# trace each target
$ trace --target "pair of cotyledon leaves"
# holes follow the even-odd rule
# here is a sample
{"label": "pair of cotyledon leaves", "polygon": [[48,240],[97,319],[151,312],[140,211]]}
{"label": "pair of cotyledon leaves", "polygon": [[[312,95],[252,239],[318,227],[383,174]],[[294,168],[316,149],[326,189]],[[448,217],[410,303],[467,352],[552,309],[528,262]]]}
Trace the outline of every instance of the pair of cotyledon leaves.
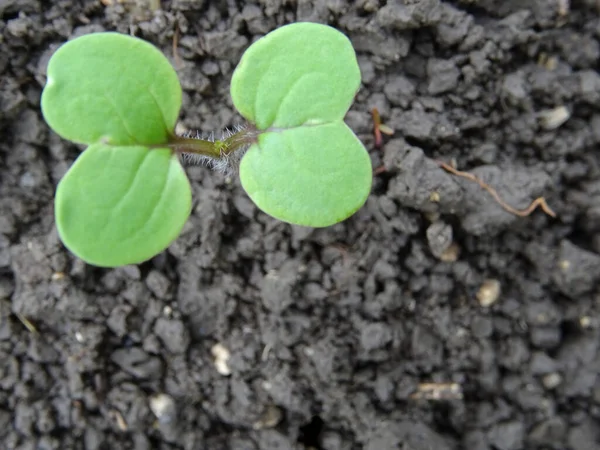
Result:
{"label": "pair of cotyledon leaves", "polygon": [[[46,84],[42,96],[42,109],[45,119],[52,129],[64,138],[88,145],[58,185],[55,202],[55,215],[59,235],[68,249],[89,264],[110,267],[142,262],[164,250],[180,233],[191,212],[191,187],[177,156],[167,145],[175,127],[182,101],[182,92],[176,72],[159,50],[141,39],[115,33],[99,33],[79,37],[62,46],[50,59]],[[328,26],[310,23],[298,23],[279,28],[256,42],[245,52],[231,80],[231,95],[235,106],[244,118],[253,123],[261,133],[242,159],[240,173],[242,186],[259,208],[277,219],[296,224],[317,227],[328,226],[346,219],[362,206],[370,191],[372,176],[370,160],[365,148],[343,121],[360,83],[360,72],[351,43],[343,34]]]}

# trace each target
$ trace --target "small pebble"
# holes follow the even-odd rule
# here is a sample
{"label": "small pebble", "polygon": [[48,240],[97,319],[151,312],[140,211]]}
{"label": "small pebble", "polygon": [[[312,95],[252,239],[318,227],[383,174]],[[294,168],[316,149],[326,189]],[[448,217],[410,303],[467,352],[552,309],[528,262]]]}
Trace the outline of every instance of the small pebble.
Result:
{"label": "small pebble", "polygon": [[441,253],[439,259],[444,262],[453,262],[457,261],[460,254],[460,248],[457,243],[452,243]]}
{"label": "small pebble", "polygon": [[581,316],[579,320],[580,327],[583,329],[589,329],[593,327],[593,324],[592,319],[588,316]]}
{"label": "small pebble", "polygon": [[441,258],[444,253],[453,243],[453,231],[451,226],[440,221],[436,221],[429,226],[426,231],[426,236],[431,253],[438,258]]}
{"label": "small pebble", "polygon": [[228,361],[231,356],[229,350],[219,342],[212,347],[211,352],[214,358],[215,367],[218,373],[224,376],[228,376],[232,373],[228,365]]}
{"label": "small pebble", "polygon": [[570,112],[565,106],[561,106],[556,108],[547,110],[541,111],[538,115],[539,122],[541,127],[546,130],[553,130],[558,128],[566,122],[571,116]]}
{"label": "small pebble", "polygon": [[170,396],[166,394],[160,393],[162,394],[157,394],[151,397],[149,401],[149,406],[154,415],[156,416],[159,422],[164,424],[172,422],[176,416],[176,409],[174,399]]}
{"label": "small pebble", "polygon": [[562,376],[558,373],[554,372],[546,375],[542,378],[542,384],[543,384],[545,388],[550,390],[555,388],[559,386],[562,382]]}
{"label": "small pebble", "polygon": [[476,297],[482,307],[488,307],[494,304],[498,300],[500,293],[500,282],[497,280],[489,279],[485,280],[476,295]]}

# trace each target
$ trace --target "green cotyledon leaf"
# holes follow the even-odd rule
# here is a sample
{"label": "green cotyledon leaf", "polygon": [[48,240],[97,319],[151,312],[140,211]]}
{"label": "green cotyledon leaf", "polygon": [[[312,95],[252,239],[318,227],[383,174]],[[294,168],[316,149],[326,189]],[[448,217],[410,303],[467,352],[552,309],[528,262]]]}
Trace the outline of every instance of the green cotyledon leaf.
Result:
{"label": "green cotyledon leaf", "polygon": [[191,210],[191,191],[188,179],[176,156],[168,149],[149,149],[143,146],[122,147],[94,144],[82,153],[58,185],[55,201],[55,214],[58,231],[62,241],[69,250],[88,263],[104,267],[113,267],[142,262],[162,251],[177,237],[188,218]]}
{"label": "green cotyledon leaf", "polygon": [[96,33],[79,37],[63,45],[53,55],[47,68],[47,82],[42,95],[41,105],[44,118],[53,130],[62,137],[75,142],[87,144],[102,142],[114,145],[152,145],[166,143],[169,133],[173,131],[181,107],[182,93],[177,74],[163,54],[149,43],[137,38],[116,33]]}
{"label": "green cotyledon leaf", "polygon": [[338,223],[356,212],[366,201],[372,185],[372,169],[369,155],[363,145],[343,121],[361,82],[360,72],[353,47],[346,36],[329,26],[312,23],[296,23],[279,28],[256,42],[246,51],[234,73],[231,84],[231,94],[235,107],[263,133],[243,157],[240,167],[240,178],[244,189],[261,210],[278,219],[299,225],[322,227]]}
{"label": "green cotyledon leaf", "polygon": [[244,117],[255,124],[259,130],[296,127],[308,123],[320,123],[343,119],[352,102],[361,82],[361,76],[353,47],[345,35],[329,26],[313,23],[297,23],[281,27],[255,42],[244,54],[232,77],[231,86],[231,95],[235,106]]}
{"label": "green cotyledon leaf", "polygon": [[258,207],[277,219],[300,225],[316,227],[326,227],[342,221],[357,211],[365,202],[370,192],[372,180],[372,171],[370,159],[362,144],[344,122],[336,122],[312,127],[290,129],[285,132],[269,132],[259,136],[259,142],[251,147],[242,160],[240,169],[242,186]]}

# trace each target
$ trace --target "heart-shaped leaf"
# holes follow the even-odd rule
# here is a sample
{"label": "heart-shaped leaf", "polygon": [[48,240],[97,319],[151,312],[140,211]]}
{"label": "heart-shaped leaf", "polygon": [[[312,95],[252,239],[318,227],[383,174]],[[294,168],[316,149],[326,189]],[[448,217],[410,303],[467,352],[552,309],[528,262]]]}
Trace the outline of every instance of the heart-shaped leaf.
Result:
{"label": "heart-shaped leaf", "polygon": [[232,78],[231,93],[234,104],[244,117],[255,124],[258,129],[265,132],[244,156],[240,168],[242,186],[259,208],[276,218],[295,224],[319,227],[334,224],[350,216],[363,205],[370,191],[372,180],[372,169],[366,149],[342,121],[360,85],[361,77],[354,49],[346,36],[329,26],[311,23],[298,23],[282,27],[254,43],[245,53]]}
{"label": "heart-shaped leaf", "polygon": [[361,77],[354,50],[348,38],[334,28],[316,23],[296,23],[279,28],[256,42],[245,52],[233,75],[231,85],[231,95],[235,106],[242,115],[262,130],[272,127],[287,128],[308,124],[342,120],[352,102],[360,84]]}
{"label": "heart-shaped leaf", "polygon": [[153,145],[166,143],[169,135],[174,129],[181,105],[182,93],[177,74],[163,54],[148,42],[130,36],[114,33],[98,33],[79,37],[65,44],[57,50],[50,60],[47,71],[47,82],[42,95],[41,104],[44,118],[54,131],[64,138],[76,142],[88,144],[102,142],[114,145]]}
{"label": "heart-shaped leaf", "polygon": [[369,193],[372,177],[370,159],[362,144],[344,122],[335,122],[306,128],[300,127],[281,132],[268,132],[261,135],[258,144],[251,147],[242,160],[240,169],[244,189],[257,205],[274,217],[297,224],[318,227],[324,227],[340,222],[354,213],[364,202]]}
{"label": "heart-shaped leaf", "polygon": [[167,247],[179,234],[189,215],[191,208],[191,190],[187,177],[176,156],[168,149],[149,149],[143,146],[114,147],[95,143],[82,153],[59,184],[55,198],[57,228],[65,246],[76,255],[91,264],[110,267],[136,263],[149,259]]}

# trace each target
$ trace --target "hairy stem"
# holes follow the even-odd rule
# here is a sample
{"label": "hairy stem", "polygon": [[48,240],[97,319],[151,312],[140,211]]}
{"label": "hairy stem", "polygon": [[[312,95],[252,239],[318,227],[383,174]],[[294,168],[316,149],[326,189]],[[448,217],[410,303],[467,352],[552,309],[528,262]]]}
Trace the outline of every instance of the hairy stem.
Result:
{"label": "hairy stem", "polygon": [[231,154],[240,149],[256,142],[260,132],[252,125],[247,125],[246,127],[220,140],[208,140],[174,135],[169,138],[169,146],[179,153],[190,153],[216,159],[226,158]]}

